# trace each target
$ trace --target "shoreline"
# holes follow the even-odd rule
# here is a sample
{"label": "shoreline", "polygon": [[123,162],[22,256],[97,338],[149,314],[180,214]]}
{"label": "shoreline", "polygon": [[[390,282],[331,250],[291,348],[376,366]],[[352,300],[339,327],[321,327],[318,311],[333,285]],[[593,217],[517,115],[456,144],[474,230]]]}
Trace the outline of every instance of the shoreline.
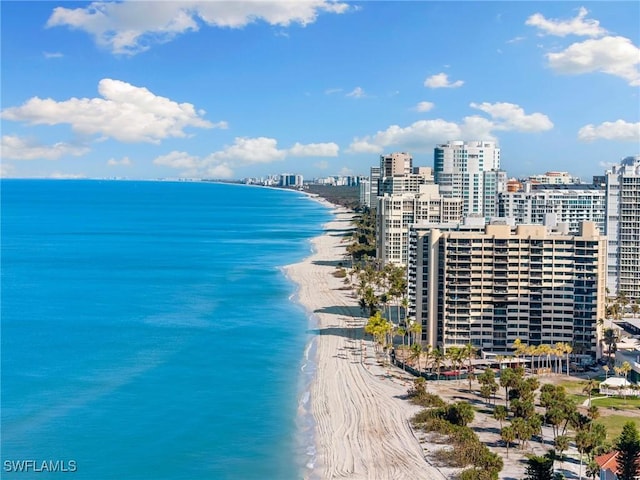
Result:
{"label": "shoreline", "polygon": [[344,236],[352,228],[351,223],[354,213],[344,207],[337,206],[320,197],[307,195],[331,209],[332,219],[323,226],[323,233],[311,240],[312,253],[301,262],[283,267],[286,276],[298,286],[293,299],[307,310],[310,330],[313,336],[305,349],[304,369],[307,364],[315,371],[310,383],[307,397],[306,389],[300,392],[299,411],[303,413],[305,404],[313,423],[313,445],[308,445],[303,475],[307,480],[338,478],[365,479],[446,479],[443,473],[427,461],[420,443],[410,426],[409,419],[418,409],[403,399],[412,381],[409,375],[391,371],[380,363],[375,355],[372,342],[363,338],[362,328],[366,321],[350,289],[345,289],[344,280],[333,275],[339,262],[344,260],[345,249]]}

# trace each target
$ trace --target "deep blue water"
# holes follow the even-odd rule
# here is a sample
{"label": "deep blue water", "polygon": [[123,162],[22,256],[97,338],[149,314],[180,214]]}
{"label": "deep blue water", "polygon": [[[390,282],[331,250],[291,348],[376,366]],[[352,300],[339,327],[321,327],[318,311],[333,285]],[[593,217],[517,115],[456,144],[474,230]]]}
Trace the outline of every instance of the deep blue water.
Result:
{"label": "deep blue water", "polygon": [[[310,255],[309,239],[321,233],[321,225],[331,218],[327,209],[299,193],[255,187],[207,183],[16,180],[1,181],[1,380],[1,478],[33,478],[9,473],[6,462],[23,460],[76,462],[75,479],[299,479],[306,462],[305,439],[300,438],[299,402],[304,391],[301,369],[309,336],[308,313],[289,299],[296,290],[279,268]],[[61,478],[61,474],[39,473],[36,478]]]}

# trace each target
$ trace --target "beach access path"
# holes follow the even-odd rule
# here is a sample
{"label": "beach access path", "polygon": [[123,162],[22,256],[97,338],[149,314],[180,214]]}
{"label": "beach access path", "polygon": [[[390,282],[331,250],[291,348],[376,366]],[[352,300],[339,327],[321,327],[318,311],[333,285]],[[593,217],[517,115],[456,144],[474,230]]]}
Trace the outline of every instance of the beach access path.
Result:
{"label": "beach access path", "polygon": [[286,267],[287,275],[299,285],[298,301],[314,315],[317,321],[315,329],[316,355],[316,377],[312,383],[310,395],[311,412],[315,421],[315,435],[317,455],[314,467],[305,477],[309,479],[380,479],[443,480],[448,477],[425,459],[423,448],[410,427],[409,419],[419,410],[404,399],[413,379],[394,368],[392,373],[376,358],[371,341],[363,339],[362,328],[366,322],[351,289],[345,285],[345,279],[334,277],[339,262],[344,262],[348,239],[344,236],[352,227],[353,212],[328,204],[334,208],[335,219],[325,226],[325,233],[313,240],[314,253],[302,262]]}

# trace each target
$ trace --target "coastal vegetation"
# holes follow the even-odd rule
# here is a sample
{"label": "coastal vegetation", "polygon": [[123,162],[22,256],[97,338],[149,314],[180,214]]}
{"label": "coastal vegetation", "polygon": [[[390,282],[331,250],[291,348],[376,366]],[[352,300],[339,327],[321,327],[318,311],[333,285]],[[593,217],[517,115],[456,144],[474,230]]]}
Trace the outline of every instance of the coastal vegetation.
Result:
{"label": "coastal vegetation", "polygon": [[457,477],[461,480],[497,480],[498,476],[504,465],[501,458],[480,441],[476,433],[467,426],[474,418],[475,412],[470,403],[463,401],[452,403],[447,403],[436,395],[429,394],[422,389],[421,381],[416,383],[409,393],[412,399],[426,407],[412,418],[414,428],[437,435],[440,442],[449,446],[437,452],[437,456],[441,464],[463,469]]}

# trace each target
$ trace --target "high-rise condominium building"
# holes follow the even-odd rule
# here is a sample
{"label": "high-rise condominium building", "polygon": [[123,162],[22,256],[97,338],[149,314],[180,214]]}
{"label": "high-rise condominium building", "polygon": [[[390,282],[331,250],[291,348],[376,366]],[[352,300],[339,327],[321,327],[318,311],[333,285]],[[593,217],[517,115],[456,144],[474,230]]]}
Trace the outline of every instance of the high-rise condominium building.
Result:
{"label": "high-rise condominium building", "polygon": [[630,299],[640,300],[640,155],[623,159],[620,164],[615,166],[605,174],[606,201],[606,232],[608,240],[607,279],[607,286],[611,296],[622,292]]}
{"label": "high-rise condominium building", "polygon": [[381,171],[380,167],[370,167],[370,173],[369,180],[370,184],[369,189],[369,200],[367,206],[373,209],[377,208],[378,185],[380,181],[381,175]]}
{"label": "high-rise condominium building", "polygon": [[463,198],[463,215],[482,215],[488,218],[497,215],[497,193],[506,190],[506,173],[500,170],[500,148],[492,141],[451,141],[437,146],[434,150],[434,168],[435,182],[440,185],[440,191],[443,196],[450,198]]}
{"label": "high-rise condominium building", "polygon": [[383,264],[407,265],[408,256],[408,227],[415,222],[461,222],[462,203],[461,199],[450,199],[441,197],[438,192],[438,186],[434,184],[421,185],[418,193],[392,194],[387,194],[378,197],[378,204],[376,212],[376,231],[377,259]]}
{"label": "high-rise condominium building", "polygon": [[416,320],[422,323],[422,339],[431,346],[445,349],[455,346],[463,346],[469,343],[487,353],[510,354],[516,337],[528,344],[537,345],[564,342],[572,345],[574,352],[598,356],[599,338],[598,319],[604,318],[605,288],[605,259],[606,237],[599,233],[594,223],[584,222],[575,236],[540,225],[489,224],[481,231],[453,226],[412,226],[410,234],[409,271],[409,295]]}
{"label": "high-rise condominium building", "polygon": [[410,154],[403,152],[398,152],[385,155],[380,156],[380,178],[402,175],[407,175],[412,173],[412,164],[413,160]]}
{"label": "high-rise condominium building", "polygon": [[500,217],[507,217],[514,218],[517,224],[545,224],[550,215],[555,216],[556,222],[568,224],[570,233],[577,233],[581,222],[588,221],[595,222],[600,232],[605,232],[605,190],[597,186],[586,184],[541,184],[537,185],[526,182],[523,191],[500,193],[498,199],[498,213]]}

